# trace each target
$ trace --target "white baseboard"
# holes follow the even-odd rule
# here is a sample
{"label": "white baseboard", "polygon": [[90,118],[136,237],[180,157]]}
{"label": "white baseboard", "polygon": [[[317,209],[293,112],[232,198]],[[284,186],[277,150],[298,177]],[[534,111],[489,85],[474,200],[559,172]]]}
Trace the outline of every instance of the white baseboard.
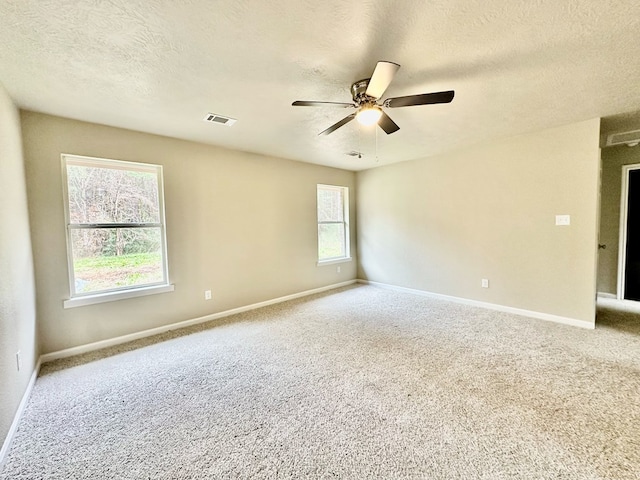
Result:
{"label": "white baseboard", "polygon": [[358,283],[367,284],[398,291],[459,303],[498,311],[520,315],[582,328],[591,329],[595,329],[595,318],[593,323],[571,318],[517,308],[457,297],[420,290],[403,287],[372,281],[358,279]]}
{"label": "white baseboard", "polygon": [[617,295],[605,292],[597,292],[597,297],[615,299],[617,299]]}
{"label": "white baseboard", "polygon": [[30,378],[29,382],[16,412],[12,423],[6,436],[1,449],[0,450],[0,471],[2,470],[8,454],[12,442],[18,427],[21,418],[29,399],[40,369],[41,363],[41,359],[38,360]]}
{"label": "white baseboard", "polygon": [[41,355],[40,360],[44,363],[109,347],[125,343],[174,330],[191,326],[226,317],[232,315],[299,298],[354,284],[358,281],[354,280],[347,281],[301,292],[229,310],[167,325],[130,334],[57,351]]}

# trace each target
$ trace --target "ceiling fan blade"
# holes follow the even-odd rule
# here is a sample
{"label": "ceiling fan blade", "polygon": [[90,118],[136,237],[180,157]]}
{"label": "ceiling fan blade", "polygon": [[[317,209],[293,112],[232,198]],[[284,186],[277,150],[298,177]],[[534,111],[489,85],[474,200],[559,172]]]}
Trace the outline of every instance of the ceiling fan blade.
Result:
{"label": "ceiling fan blade", "polygon": [[365,94],[376,99],[380,98],[388,87],[392,80],[396,72],[401,66],[393,62],[379,61],[375,68],[366,90]]}
{"label": "ceiling fan blade", "polygon": [[351,103],[333,102],[308,101],[307,101],[296,101],[292,103],[292,106],[312,106],[316,107],[333,106],[346,108],[351,107],[355,107],[355,104]]}
{"label": "ceiling fan blade", "polygon": [[349,115],[327,129],[319,133],[319,135],[327,135],[331,133],[354,119],[356,115],[356,113],[352,113],[354,114]]}
{"label": "ceiling fan blade", "polygon": [[380,119],[378,121],[378,125],[384,130],[386,134],[390,134],[395,132],[399,130],[400,128],[386,113],[382,112]]}
{"label": "ceiling fan blade", "polygon": [[400,97],[390,98],[384,101],[384,106],[386,107],[393,108],[409,106],[431,104],[448,103],[453,100],[455,92],[453,91],[444,91],[442,92],[414,95]]}

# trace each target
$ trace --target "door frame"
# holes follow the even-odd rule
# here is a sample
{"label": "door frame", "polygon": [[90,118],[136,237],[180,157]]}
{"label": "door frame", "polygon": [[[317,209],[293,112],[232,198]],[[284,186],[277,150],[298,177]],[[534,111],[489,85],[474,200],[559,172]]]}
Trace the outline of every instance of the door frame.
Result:
{"label": "door frame", "polygon": [[634,170],[640,170],[640,162],[635,164],[622,165],[621,203],[620,208],[619,248],[618,258],[617,298],[624,301],[625,293],[626,252],[627,240],[628,200],[629,188],[629,173]]}

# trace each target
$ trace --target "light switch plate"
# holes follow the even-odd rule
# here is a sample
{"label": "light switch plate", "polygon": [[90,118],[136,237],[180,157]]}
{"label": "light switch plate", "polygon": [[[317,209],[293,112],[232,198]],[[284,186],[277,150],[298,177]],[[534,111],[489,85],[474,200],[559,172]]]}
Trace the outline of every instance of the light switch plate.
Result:
{"label": "light switch plate", "polygon": [[555,225],[557,226],[561,226],[570,225],[570,215],[556,215],[555,220]]}

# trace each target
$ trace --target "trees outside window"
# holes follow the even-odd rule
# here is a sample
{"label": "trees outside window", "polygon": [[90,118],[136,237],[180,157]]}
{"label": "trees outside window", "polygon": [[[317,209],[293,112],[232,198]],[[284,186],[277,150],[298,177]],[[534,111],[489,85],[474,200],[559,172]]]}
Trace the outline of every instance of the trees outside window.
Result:
{"label": "trees outside window", "polygon": [[348,206],[348,187],[325,185],[319,184],[317,187],[317,208],[318,230],[318,261],[321,262],[348,258],[350,254],[349,249]]}
{"label": "trees outside window", "polygon": [[65,208],[71,297],[168,284],[164,213],[162,167],[157,165],[62,155],[65,193]]}

